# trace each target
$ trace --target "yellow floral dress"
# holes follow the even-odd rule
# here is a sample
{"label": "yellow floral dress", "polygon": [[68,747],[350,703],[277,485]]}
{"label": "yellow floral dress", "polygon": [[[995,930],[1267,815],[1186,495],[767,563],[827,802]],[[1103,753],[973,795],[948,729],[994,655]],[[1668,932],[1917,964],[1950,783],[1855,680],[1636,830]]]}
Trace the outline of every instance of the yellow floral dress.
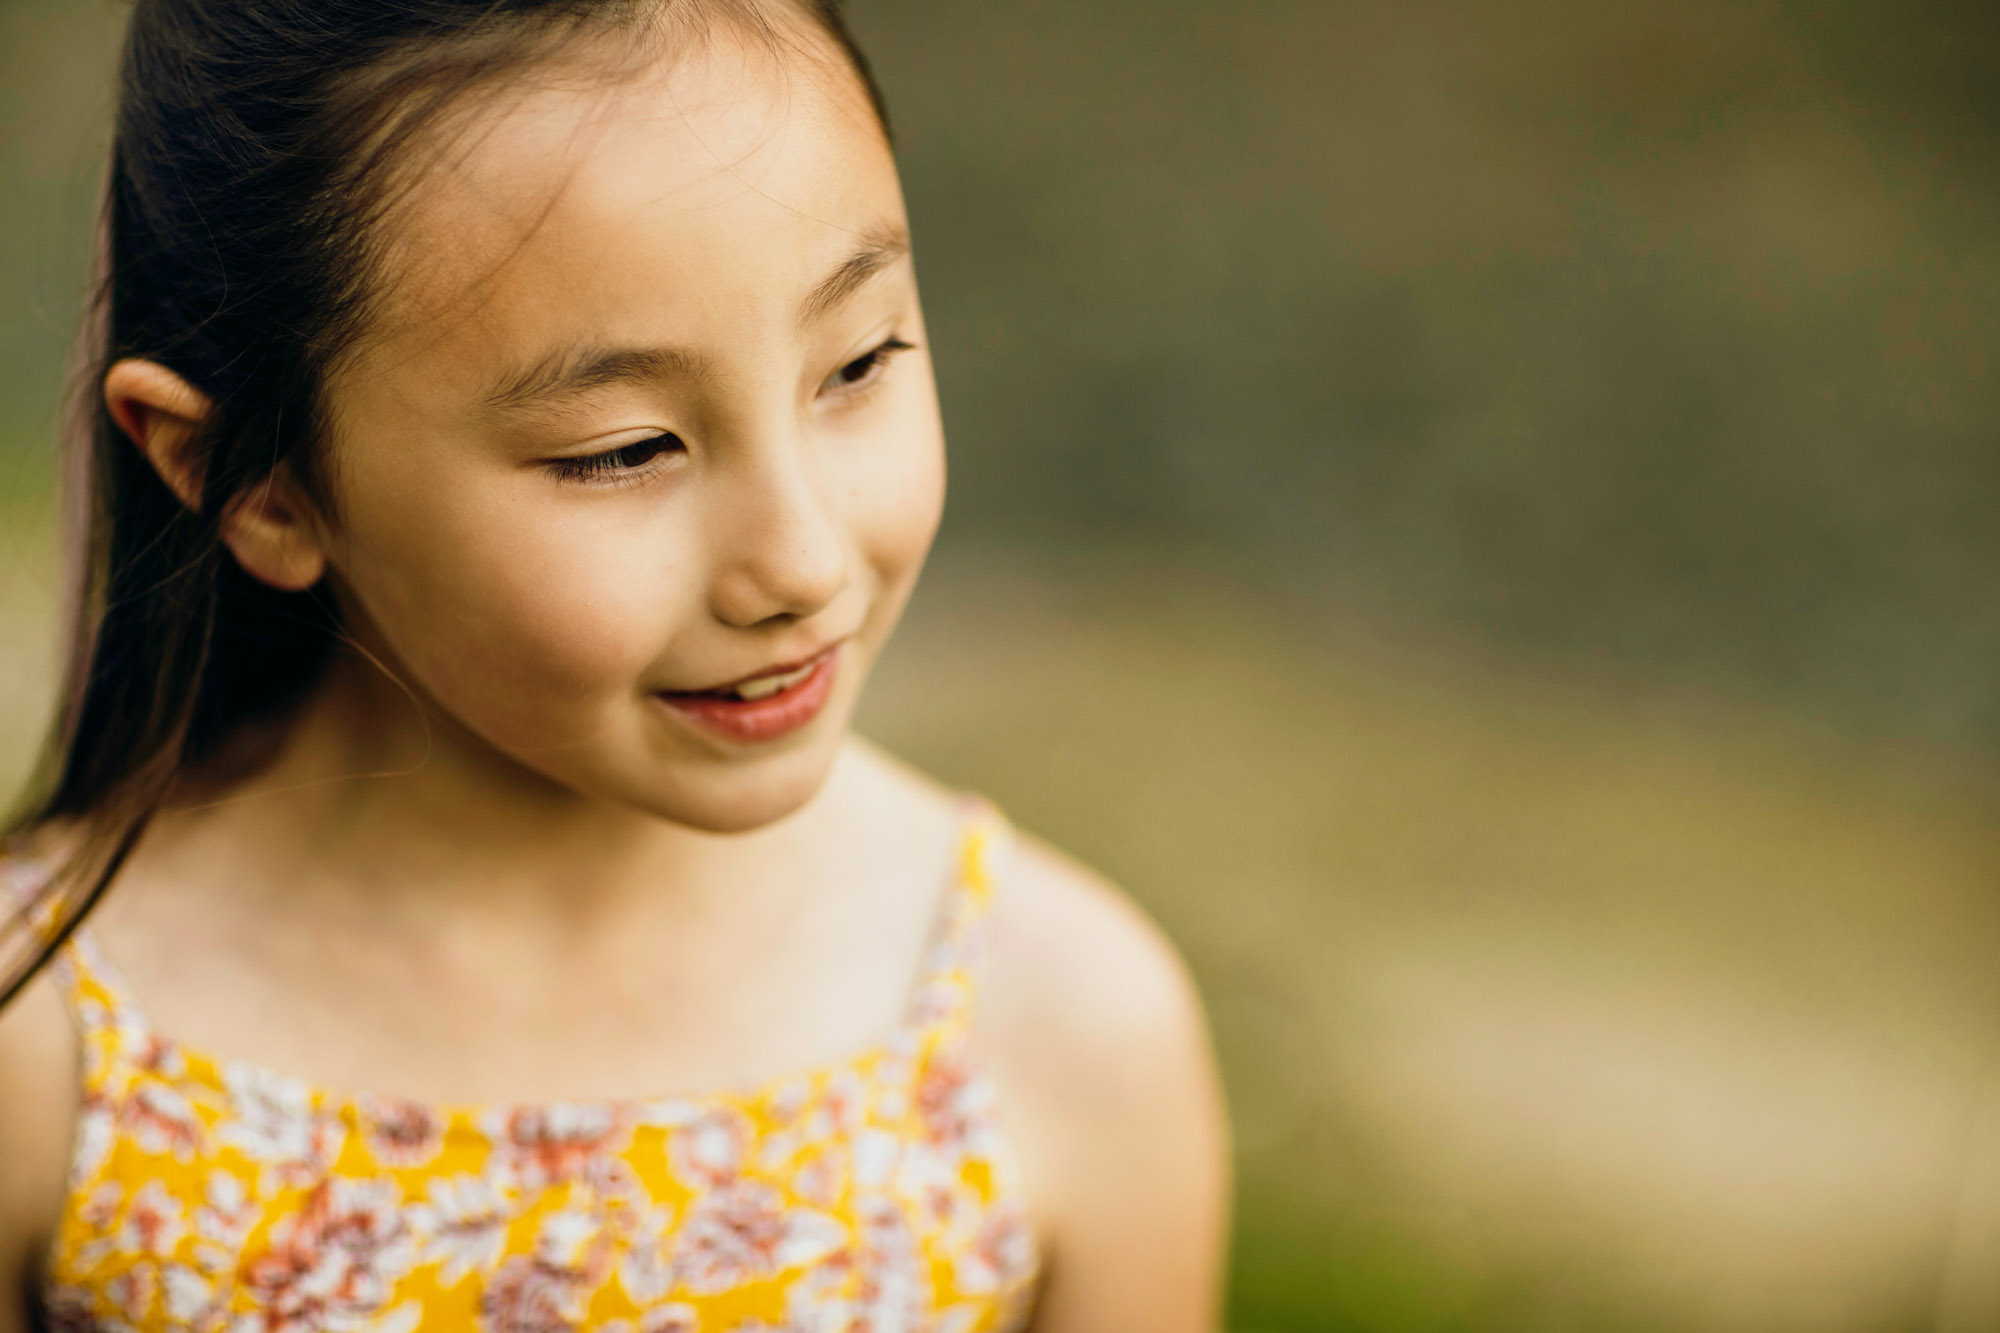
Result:
{"label": "yellow floral dress", "polygon": [[[84,1082],[68,1194],[43,1287],[48,1324],[55,1330],[387,1333],[419,1329],[535,1333],[587,1329],[636,1333],[986,1333],[1023,1324],[1040,1263],[1014,1168],[968,1038],[977,953],[1007,830],[985,811],[969,822],[959,867],[907,1018],[891,1035],[845,1061],[742,1094],[474,1109],[447,1108],[387,1097],[329,1095],[286,1076],[192,1051],[153,1031],[86,933],[65,948],[57,967],[84,1039]],[[0,862],[15,889],[32,892],[34,869]]]}

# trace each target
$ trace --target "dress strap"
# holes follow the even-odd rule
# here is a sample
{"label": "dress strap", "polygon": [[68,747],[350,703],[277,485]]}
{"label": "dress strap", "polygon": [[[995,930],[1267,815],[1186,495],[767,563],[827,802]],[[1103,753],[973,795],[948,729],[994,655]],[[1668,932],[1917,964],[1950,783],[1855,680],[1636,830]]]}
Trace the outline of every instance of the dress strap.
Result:
{"label": "dress strap", "polygon": [[[144,1022],[123,980],[102,954],[88,925],[79,925],[49,961],[49,971],[85,1045],[87,1072],[94,1072],[124,1039],[144,1030]],[[0,857],[0,905],[21,914],[13,932],[26,935],[36,951],[58,928],[57,903],[48,891],[56,878],[53,868],[26,856]]]}
{"label": "dress strap", "polygon": [[1012,826],[998,809],[978,798],[966,798],[961,821],[956,864],[939,909],[910,1006],[910,1026],[923,1030],[969,1014],[987,934],[984,928],[1004,881],[1013,842]]}

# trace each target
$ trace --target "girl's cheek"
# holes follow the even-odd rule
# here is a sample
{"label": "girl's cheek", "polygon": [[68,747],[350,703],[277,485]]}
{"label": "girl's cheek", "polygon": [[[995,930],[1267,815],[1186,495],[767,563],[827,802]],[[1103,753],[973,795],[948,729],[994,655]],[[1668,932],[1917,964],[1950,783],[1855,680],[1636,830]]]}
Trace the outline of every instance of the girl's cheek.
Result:
{"label": "girl's cheek", "polygon": [[915,577],[936,533],[942,514],[945,490],[944,445],[934,417],[919,414],[895,435],[893,448],[860,451],[848,484],[857,540],[871,565],[890,582]]}
{"label": "girl's cheek", "polygon": [[683,558],[657,523],[620,523],[617,500],[590,509],[593,499],[564,498],[508,516],[432,514],[429,523],[396,523],[402,537],[386,543],[365,565],[386,575],[372,587],[355,587],[392,649],[447,706],[496,699],[517,716],[545,704],[581,704],[610,693],[628,697],[668,643],[688,601]]}

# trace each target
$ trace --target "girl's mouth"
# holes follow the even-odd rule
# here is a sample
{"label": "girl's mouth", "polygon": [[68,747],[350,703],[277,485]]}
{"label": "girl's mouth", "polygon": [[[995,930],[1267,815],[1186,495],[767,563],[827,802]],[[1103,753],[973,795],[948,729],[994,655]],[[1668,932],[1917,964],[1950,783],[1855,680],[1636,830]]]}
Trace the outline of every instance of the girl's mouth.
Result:
{"label": "girl's mouth", "polygon": [[820,713],[830,697],[839,652],[837,645],[809,662],[791,668],[774,671],[715,690],[696,692],[658,692],[655,696],[672,709],[706,729],[733,740],[755,743],[774,739],[804,727]]}

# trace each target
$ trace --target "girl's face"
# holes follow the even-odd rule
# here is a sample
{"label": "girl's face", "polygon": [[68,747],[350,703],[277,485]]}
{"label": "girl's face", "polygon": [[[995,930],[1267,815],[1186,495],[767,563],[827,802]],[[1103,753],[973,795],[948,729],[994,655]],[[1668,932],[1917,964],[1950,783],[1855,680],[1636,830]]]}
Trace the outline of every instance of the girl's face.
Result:
{"label": "girl's face", "polygon": [[718,30],[698,48],[612,87],[555,73],[483,105],[388,222],[385,298],[377,324],[329,383],[332,511],[323,543],[354,634],[453,722],[453,744],[581,795],[715,831],[758,827],[799,807],[827,776],[868,670],[901,611],[940,518],[944,480],[941,428],[894,163],[859,81],[818,38],[785,52]]}

